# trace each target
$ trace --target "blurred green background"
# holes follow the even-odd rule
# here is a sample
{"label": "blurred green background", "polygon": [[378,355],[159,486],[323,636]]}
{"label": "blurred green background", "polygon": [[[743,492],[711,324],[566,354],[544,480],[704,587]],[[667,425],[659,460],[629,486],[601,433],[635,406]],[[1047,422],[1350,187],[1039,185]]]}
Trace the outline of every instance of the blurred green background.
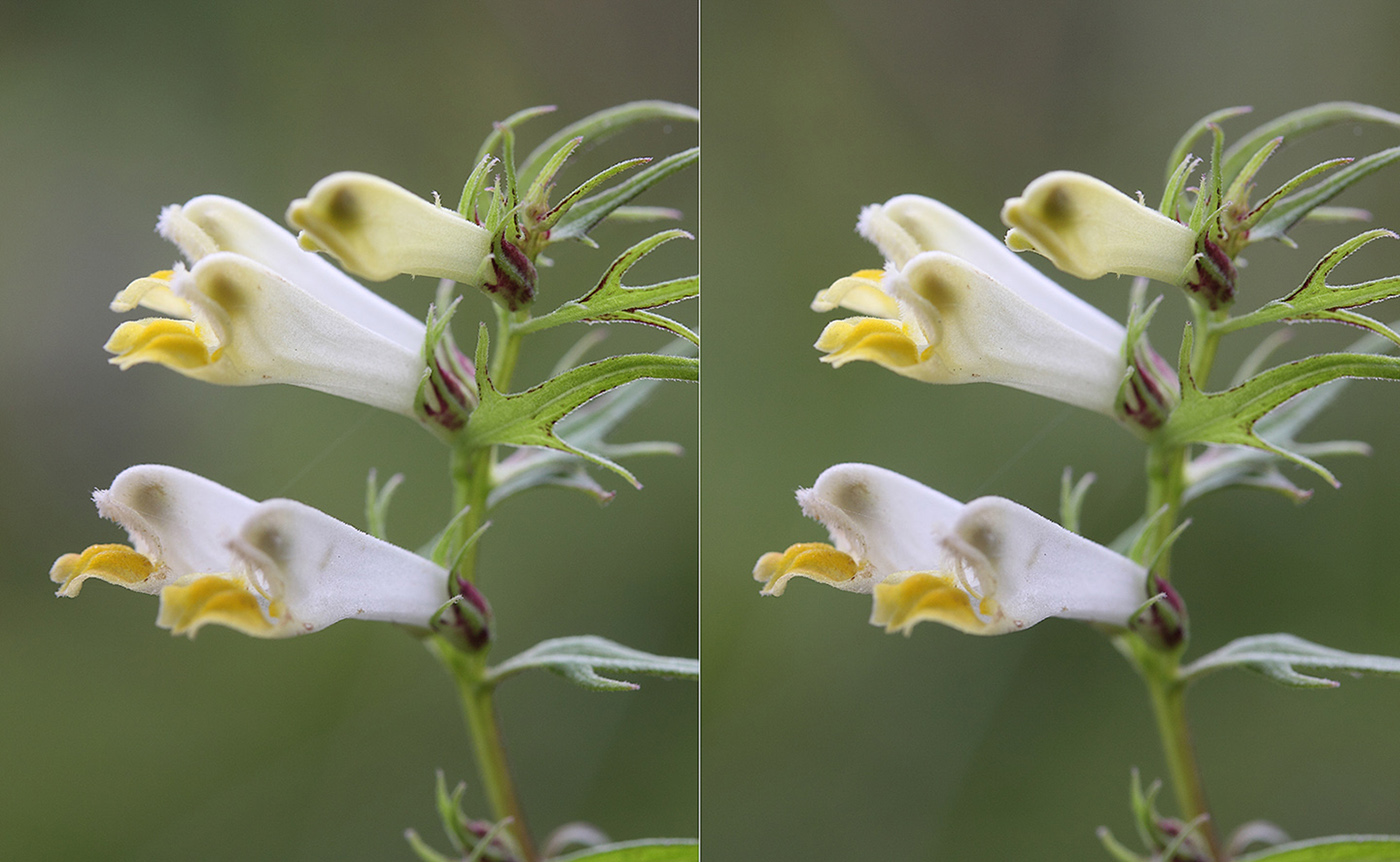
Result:
{"label": "blurred green background", "polygon": [[[1085,532],[1106,541],[1132,522],[1142,507],[1141,446],[1108,420],[1021,392],[985,386],[929,387],[862,362],[834,371],[810,347],[827,319],[806,309],[815,291],[880,257],[852,231],[860,206],[910,191],[938,197],[996,233],[1001,202],[1049,169],[1079,169],[1158,201],[1167,154],[1180,133],[1204,113],[1230,105],[1255,105],[1255,121],[1322,100],[1353,99],[1400,110],[1400,5],[1384,2],[1045,0],[995,3],[870,0],[752,3],[712,0],[703,5],[705,354],[702,393],[702,726],[703,834],[710,860],[1106,859],[1093,834],[1100,824],[1133,842],[1126,797],[1131,765],[1152,779],[1164,772],[1144,690],[1102,637],[1085,627],[1056,619],[1016,636],[980,639],[924,624],[907,640],[868,626],[869,600],[801,581],[779,599],[761,598],[749,574],[758,555],[826,534],[801,516],[791,494],[834,462],[867,460],[905,473],[959,498],[1003,494],[1053,517],[1064,466],[1099,474],[1087,503]],[[1285,630],[1347,650],[1400,654],[1400,591],[1395,549],[1400,473],[1400,389],[1359,382],[1307,438],[1355,437],[1376,445],[1371,459],[1333,462],[1345,487],[1337,492],[1298,472],[1294,479],[1318,491],[1304,508],[1259,492],[1227,491],[1193,506],[1194,524],[1178,545],[1177,580],[1193,612],[1195,655],[1245,634]],[[1337,692],[1294,692],[1238,672],[1206,679],[1189,701],[1208,790],[1223,830],[1257,817],[1277,821],[1295,836],[1400,831],[1400,689],[1393,680],[1350,680]],[[1320,255],[1360,227],[1299,228],[1300,251],[1265,246],[1250,251],[1240,303],[1249,308],[1293,289]],[[1397,130],[1343,127],[1289,150],[1266,170],[1275,184],[1328,155],[1361,155],[1400,143]],[[1378,225],[1400,228],[1400,173],[1393,167],[1337,202],[1372,208]],[[1379,242],[1346,263],[1333,280],[1350,282],[1400,271],[1400,245]],[[1085,283],[1057,278],[1120,320],[1126,315],[1128,278]],[[1298,329],[1284,356],[1351,343],[1355,331],[1320,326]],[[1185,303],[1169,293],[1153,332],[1158,349],[1174,357]],[[1256,336],[1227,341],[1215,383],[1223,386]],[[1254,126],[1248,117],[1228,125],[1236,135]]]}
{"label": "blurred green background", "polygon": [[[444,847],[432,808],[434,769],[469,782],[468,809],[484,813],[450,681],[414,640],[387,625],[344,623],[314,637],[267,643],[211,628],[192,643],[154,627],[155,600],[95,583],[76,601],[55,599],[46,572],[57,555],[123,536],[96,515],[88,496],[129,464],[160,461],[196,471],[256,498],[292,496],[362,527],[365,472],[408,475],[388,519],[391,539],[415,548],[440,528],[450,508],[443,448],[409,420],[292,387],[218,388],[147,365],[124,374],[105,364],[101,345],[119,320],[105,305],[131,279],[170,265],[178,252],[152,232],[160,207],[203,193],[230,194],[279,219],[289,202],[333,170],[368,170],[453,203],[489,124],[527,105],[558,104],[558,114],[525,127],[526,146],[593,110],[640,97],[696,103],[698,18],[694,4],[612,0],[453,2],[102,3],[0,2],[0,339],[0,538],[7,560],[0,572],[0,860],[408,859],[406,826]],[[619,431],[618,439],[677,439],[686,457],[633,462],[646,491],[623,488],[607,508],[565,491],[542,490],[504,504],[484,545],[482,585],[497,610],[500,658],[547,637],[593,632],[660,654],[696,654],[696,388],[670,384]],[[697,686],[653,679],[638,693],[602,696],[539,673],[505,685],[499,697],[509,748],[537,834],[569,820],[591,820],[617,839],[697,832]],[[542,276],[543,302],[558,302],[589,289],[612,258],[648,228],[607,225],[594,233],[604,249],[555,248],[556,267]],[[564,179],[636,154],[661,156],[695,144],[695,127],[656,125],[601,145]],[[695,272],[696,245],[672,242],[634,270],[632,284]],[[582,329],[528,341],[517,383],[537,382]],[[687,229],[697,227],[697,177],[687,173],[638,202],[682,207]],[[375,288],[421,318],[437,282],[405,277]],[[668,340],[651,329],[618,327],[604,350],[657,349]],[[470,296],[457,317],[467,346],[486,300]]]}

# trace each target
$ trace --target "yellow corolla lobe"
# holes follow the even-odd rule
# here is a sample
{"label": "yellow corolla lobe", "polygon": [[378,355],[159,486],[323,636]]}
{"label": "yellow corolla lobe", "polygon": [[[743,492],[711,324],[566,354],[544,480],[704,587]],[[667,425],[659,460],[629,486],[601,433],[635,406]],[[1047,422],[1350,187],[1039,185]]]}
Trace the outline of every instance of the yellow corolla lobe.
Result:
{"label": "yellow corolla lobe", "polygon": [[[195,574],[184,577],[161,591],[157,625],[171,630],[174,635],[186,634],[192,637],[206,624],[218,623],[255,637],[273,637],[279,634],[273,622],[265,616],[259,602],[259,595],[246,577],[215,574]],[[275,612],[281,603],[273,603],[268,612]]]}
{"label": "yellow corolla lobe", "polygon": [[763,555],[755,565],[754,578],[766,584],[761,591],[762,595],[781,595],[785,589],[787,580],[794,576],[805,577],[829,585],[838,586],[852,581],[859,572],[860,566],[851,556],[825,543],[796,543],[783,552],[770,552]]}
{"label": "yellow corolla lobe", "polygon": [[126,322],[118,326],[104,346],[108,352],[115,354],[109,361],[123,370],[140,363],[156,362],[181,371],[190,371],[208,366],[217,360],[219,350],[211,351],[206,331],[194,321],[169,318],[151,318]]}
{"label": "yellow corolla lobe", "polygon": [[995,603],[989,598],[982,598],[976,611],[972,605],[973,598],[952,575],[920,571],[900,580],[877,584],[874,590],[874,604],[871,623],[884,626],[887,632],[903,631],[907,636],[917,622],[936,621],[968,633],[976,634],[987,633],[987,625],[983,619],[995,612]]}
{"label": "yellow corolla lobe", "polygon": [[149,558],[126,545],[118,544],[97,544],[89,547],[79,554],[69,553],[58,558],[52,566],[50,574],[51,580],[59,585],[58,596],[73,597],[78,595],[85,580],[94,577],[112,584],[129,587],[143,582],[156,571],[156,566]]}

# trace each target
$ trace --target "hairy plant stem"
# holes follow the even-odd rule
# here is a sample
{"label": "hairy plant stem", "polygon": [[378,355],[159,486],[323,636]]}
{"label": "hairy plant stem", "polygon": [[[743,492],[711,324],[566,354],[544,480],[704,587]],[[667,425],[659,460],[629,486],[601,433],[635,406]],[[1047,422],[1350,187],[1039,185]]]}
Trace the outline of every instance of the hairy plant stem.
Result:
{"label": "hairy plant stem", "polygon": [[[505,747],[493,700],[494,684],[487,680],[486,648],[474,653],[464,652],[441,638],[431,638],[429,646],[454,676],[480,779],[495,821],[512,818],[508,830],[523,855],[523,862],[534,862],[538,858],[509,768]],[[491,468],[495,457],[495,446],[453,448],[450,459],[455,527],[448,560],[457,559],[455,574],[472,583],[476,581],[479,542],[474,539],[485,523],[488,497],[492,486]],[[490,366],[493,383],[501,390],[507,392],[522,338],[510,330],[511,321],[528,316],[528,311],[513,315],[503,311],[499,312],[495,353]]]}
{"label": "hairy plant stem", "polygon": [[[1185,645],[1175,649],[1154,646],[1134,633],[1122,635],[1116,644],[1135,666],[1147,686],[1160,739],[1182,819],[1188,821],[1210,813],[1185,711],[1185,686],[1179,674],[1180,657]],[[1170,579],[1170,549],[1166,544],[1178,524],[1185,485],[1186,447],[1155,442],[1150,446],[1147,458],[1148,487],[1146,517],[1155,519],[1151,528],[1154,534],[1148,548],[1148,558],[1158,555],[1152,571],[1161,579]],[[1198,386],[1206,386],[1221,334],[1211,327],[1229,312],[1213,312],[1198,306],[1196,316],[1198,335],[1189,362],[1191,376]],[[1227,859],[1214,822],[1207,816],[1198,828],[1216,861],[1223,862]]]}
{"label": "hairy plant stem", "polygon": [[452,674],[458,688],[461,706],[473,748],[479,776],[495,821],[512,818],[507,829],[523,854],[523,862],[534,862],[538,857],[511,774],[493,700],[494,685],[485,679],[486,665],[484,653],[472,654],[464,653],[440,638],[432,638],[429,642],[430,648]]}

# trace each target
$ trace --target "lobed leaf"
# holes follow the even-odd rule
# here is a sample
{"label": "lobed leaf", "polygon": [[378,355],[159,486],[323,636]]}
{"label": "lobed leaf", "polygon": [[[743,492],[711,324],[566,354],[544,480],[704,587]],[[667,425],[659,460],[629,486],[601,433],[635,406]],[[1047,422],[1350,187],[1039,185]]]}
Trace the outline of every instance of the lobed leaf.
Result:
{"label": "lobed leaf", "polygon": [[1383,324],[1368,317],[1343,310],[1362,306],[1400,296],[1400,275],[1349,285],[1331,285],[1325,280],[1336,266],[1360,248],[1379,238],[1400,238],[1396,233],[1383,229],[1368,231],[1350,239],[1328,252],[1318,263],[1299,287],[1291,293],[1248,314],[1228,320],[1214,327],[1214,331],[1221,334],[1269,322],[1331,320],[1359,326],[1400,344],[1400,336]]}
{"label": "lobed leaf", "polygon": [[[1344,378],[1387,379],[1400,380],[1400,359],[1370,354],[1336,353],[1313,356],[1269,369],[1224,392],[1205,394],[1184,369],[1181,376],[1183,400],[1160,431],[1165,441],[1181,445],[1200,443],[1248,446],[1270,452],[1311,469],[1334,486],[1339,484],[1329,471],[1299,451],[1286,449],[1259,436],[1254,429],[1256,422],[1294,397],[1325,383]],[[1189,326],[1182,346],[1183,356],[1190,356],[1191,338]]]}
{"label": "lobed leaf", "polygon": [[571,369],[521,393],[503,395],[491,382],[487,368],[489,341],[483,324],[479,335],[476,360],[476,371],[480,402],[471,415],[462,436],[462,444],[470,447],[494,445],[539,446],[568,452],[616,472],[636,487],[641,486],[630,472],[602,455],[575,447],[557,436],[554,429],[559,420],[597,396],[632,381],[647,378],[698,381],[698,359],[687,357],[653,354],[631,354],[611,357]]}
{"label": "lobed leaf", "polygon": [[1190,682],[1222,668],[1239,667],[1259,673],[1286,685],[1305,688],[1336,688],[1340,684],[1328,678],[1303,674],[1299,668],[1344,672],[1356,676],[1367,674],[1400,676],[1400,658],[1351,653],[1319,645],[1290,634],[1281,633],[1241,637],[1181,668],[1182,681]]}
{"label": "lobed leaf", "polygon": [[659,656],[633,649],[598,636],[585,635],[557,638],[543,641],[489,670],[486,679],[493,684],[524,670],[535,668],[548,670],[591,690],[602,691],[626,691],[640,688],[637,684],[601,675],[600,670],[612,674],[643,674],[668,678],[698,680],[700,663],[694,659]]}
{"label": "lobed leaf", "polygon": [[1400,836],[1366,835],[1349,835],[1318,838],[1274,846],[1261,851],[1237,857],[1233,862],[1400,862]]}
{"label": "lobed leaf", "polygon": [[699,290],[699,277],[693,276],[645,286],[631,287],[622,284],[622,277],[639,261],[660,245],[678,238],[694,239],[687,231],[673,229],[655,234],[628,249],[611,264],[597,286],[578,299],[567,302],[548,314],[528,320],[513,327],[516,333],[526,333],[574,322],[607,322],[626,321],[643,323],[664,329],[697,345],[699,337],[688,328],[671,319],[644,311],[696,297]]}

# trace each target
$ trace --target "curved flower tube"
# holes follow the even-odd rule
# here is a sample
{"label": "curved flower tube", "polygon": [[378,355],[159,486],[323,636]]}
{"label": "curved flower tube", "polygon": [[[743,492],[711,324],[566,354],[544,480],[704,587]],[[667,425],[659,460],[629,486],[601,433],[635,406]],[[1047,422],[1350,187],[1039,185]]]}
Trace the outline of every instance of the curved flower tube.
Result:
{"label": "curved flower tube", "polygon": [[1020,197],[1007,199],[1000,217],[1010,229],[1004,241],[1012,251],[1034,251],[1050,259],[1057,268],[1081,278],[1094,279],[1111,272],[1144,276],[1168,283],[1182,285],[1190,274],[1186,271],[1196,252],[1196,234],[1189,228],[1140,203],[1101,180],[1078,172],[1056,171],[1043,175],[1030,183]]}
{"label": "curved flower tube", "polygon": [[184,266],[140,280],[123,292],[129,294],[151,283],[187,305],[188,313],[174,318],[148,318],[120,324],[104,347],[115,355],[110,361],[123,369],[145,362],[156,362],[194,379],[223,385],[294,384],[412,416],[417,388],[426,370],[421,354],[345,317],[273,271],[241,255],[221,251],[204,258],[187,270]]}
{"label": "curved flower tube", "polygon": [[347,270],[378,282],[402,273],[439,277],[479,286],[483,267],[491,253],[491,232],[448,209],[438,206],[383,178],[360,172],[339,172],[317,182],[304,198],[293,201],[286,214],[287,222],[300,229],[299,241],[304,249],[332,253]]}
{"label": "curved flower tube", "polygon": [[448,572],[422,557],[374,538],[301,503],[280,498],[259,503],[198,475],[163,465],[137,465],[118,474],[110,489],[93,493],[100,514],[126,528],[132,545],[102,544],[57,558],[50,573],[60,596],[78,596],[84,582],[93,577],[138,592],[161,596],[157,625],[191,637],[206,624],[220,624],[257,637],[278,638],[316,631],[345,618],[362,618],[426,627],[448,596]]}
{"label": "curved flower tube", "polygon": [[1121,353],[1126,332],[1120,324],[1059,286],[1008,250],[999,240],[947,206],[927,198],[905,195],[863,210],[858,229],[889,258],[886,271],[862,270],[818,293],[811,307],[822,312],[841,306],[868,316],[830,322],[815,346],[827,354],[822,360],[838,367],[852,360],[872,361],[908,377],[934,383],[995,382],[1111,415],[1127,368]]}
{"label": "curved flower tube", "polygon": [[761,557],[753,572],[765,595],[781,595],[792,577],[804,577],[849,591],[874,595],[871,623],[907,633],[918,623],[930,619],[972,634],[999,634],[1023,629],[1052,616],[1123,626],[1146,600],[1146,569],[1116,553],[1074,533],[1003,497],[986,497],[964,504],[893,471],[866,464],[839,464],[824,471],[813,487],[796,494],[804,513],[827,526],[833,544],[803,543]]}
{"label": "curved flower tube", "polygon": [[112,301],[113,311],[128,311],[140,305],[172,316],[130,321],[119,326],[105,347],[122,369],[144,362],[157,362],[193,378],[230,386],[288,382],[413,416],[415,392],[426,369],[420,355],[426,333],[424,324],[371,292],[316,255],[300,249],[291,233],[240,202],[217,196],[203,196],[163,210],[157,230],[180,247],[191,263],[135,280]]}

